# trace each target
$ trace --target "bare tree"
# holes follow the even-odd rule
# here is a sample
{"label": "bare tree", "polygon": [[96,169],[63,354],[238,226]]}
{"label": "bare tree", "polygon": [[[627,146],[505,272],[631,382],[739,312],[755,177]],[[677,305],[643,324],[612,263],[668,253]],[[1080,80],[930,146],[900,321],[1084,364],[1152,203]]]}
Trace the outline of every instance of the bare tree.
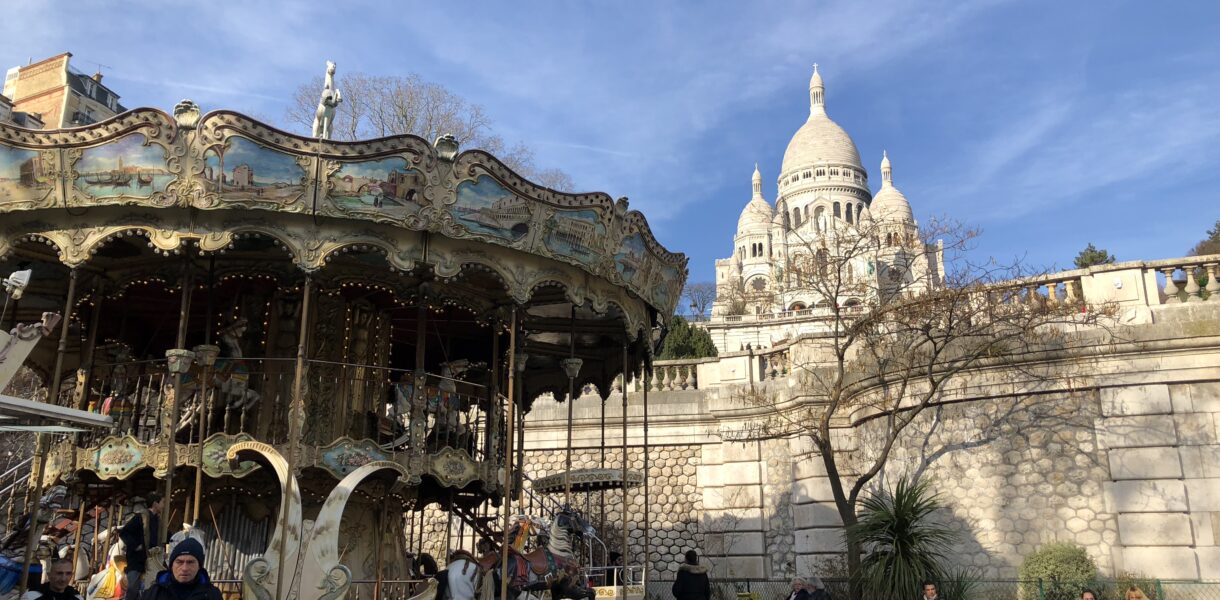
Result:
{"label": "bare tree", "polygon": [[[520,143],[510,146],[492,130],[492,122],[482,106],[470,102],[442,85],[426,81],[415,74],[404,76],[382,76],[354,72],[343,75],[339,84],[344,98],[337,108],[333,127],[335,139],[351,141],[407,134],[413,134],[431,141],[444,134],[453,134],[466,148],[479,148],[495,155],[512,169],[534,182],[558,190],[572,190],[574,185],[570,177],[559,169],[540,169],[536,166],[533,150]],[[284,117],[289,126],[306,132],[311,129],[323,81],[320,76],[298,87]]]}
{"label": "bare tree", "polygon": [[682,301],[685,306],[691,308],[693,315],[703,319],[714,302],[716,298],[716,287],[714,283],[708,282],[696,282],[694,283],[688,283],[684,288],[682,294]]}
{"label": "bare tree", "polygon": [[[737,440],[803,437],[823,461],[837,512],[845,526],[856,525],[859,496],[881,473],[908,426],[928,408],[938,406],[972,369],[993,366],[1022,371],[1030,353],[1064,347],[1067,330],[1096,323],[1106,307],[1084,307],[1076,290],[1067,290],[1063,298],[1043,296],[1037,291],[1039,280],[1017,264],[971,264],[965,256],[977,233],[951,221],[932,221],[918,233],[911,225],[876,222],[866,217],[854,225],[832,224],[828,231],[798,242],[777,286],[778,295],[820,308],[824,331],[791,349],[791,371],[797,385],[791,397],[764,386],[756,391],[741,391],[739,397],[760,416],[734,433]],[[871,415],[873,436],[856,450],[843,447],[845,437],[831,430],[863,414]],[[846,549],[847,568],[853,574],[859,571],[862,548],[849,545]]]}

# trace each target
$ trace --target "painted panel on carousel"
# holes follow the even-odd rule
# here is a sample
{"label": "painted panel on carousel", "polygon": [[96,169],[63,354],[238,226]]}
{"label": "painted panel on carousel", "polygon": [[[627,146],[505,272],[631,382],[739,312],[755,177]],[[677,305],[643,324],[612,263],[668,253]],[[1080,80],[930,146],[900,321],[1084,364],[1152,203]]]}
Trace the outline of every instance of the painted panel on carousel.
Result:
{"label": "painted panel on carousel", "polygon": [[491,236],[510,241],[518,241],[529,233],[531,214],[531,207],[528,201],[509,190],[492,177],[483,175],[472,181],[463,181],[458,186],[455,203],[449,207],[450,214],[461,224],[473,233]]}
{"label": "painted panel on carousel", "polygon": [[680,292],[680,287],[683,278],[679,269],[671,265],[660,264],[658,269],[659,277],[651,289],[653,293],[651,300],[654,305],[663,307],[676,305],[677,296]]}
{"label": "painted panel on carousel", "polygon": [[98,449],[93,458],[91,468],[100,478],[105,479],[115,478],[124,479],[143,467],[149,466],[145,458],[147,454],[147,447],[141,444],[134,438],[130,436],[119,438],[107,438]]}
{"label": "painted panel on carousel", "polygon": [[321,452],[321,466],[337,477],[341,478],[370,462],[388,460],[389,457],[374,444],[368,440],[356,441],[349,438],[343,438]]}
{"label": "painted panel on carousel", "polygon": [[0,212],[35,208],[41,205],[53,202],[54,185],[51,166],[39,151],[6,146],[0,146]]}
{"label": "painted panel on carousel", "polygon": [[258,469],[258,464],[253,461],[240,461],[236,468],[231,467],[227,457],[228,447],[241,442],[254,441],[252,436],[243,433],[235,435],[216,434],[205,440],[203,451],[203,467],[205,475],[215,478],[230,475],[234,477],[241,478]]}
{"label": "painted panel on carousel", "polygon": [[419,213],[424,206],[423,189],[426,183],[425,175],[420,171],[407,165],[407,161],[400,157],[391,157],[373,161],[345,162],[329,178],[329,198],[336,210],[343,214],[365,214],[384,215],[400,220]]}
{"label": "painted panel on carousel", "polygon": [[639,285],[645,282],[646,278],[645,268],[648,262],[648,253],[642,235],[637,232],[624,237],[617,252],[614,255],[617,271],[627,285]]}
{"label": "painted panel on carousel", "polygon": [[164,147],[152,143],[141,133],[122,137],[115,141],[103,145],[82,149],[80,158],[73,165],[75,189],[85,196],[85,200],[101,200],[113,198],[150,198],[166,189],[167,185],[177,177],[167,170],[167,153]]}
{"label": "painted panel on carousel", "polygon": [[568,258],[587,265],[592,265],[599,259],[600,249],[606,230],[597,212],[592,209],[571,211],[557,211],[547,219],[543,226],[543,238],[545,246],[551,253]]}
{"label": "painted panel on carousel", "polygon": [[308,162],[308,157],[298,157],[271,149],[245,138],[236,136],[227,138],[222,148],[213,147],[206,152],[202,176],[206,192],[219,194],[222,201],[250,205],[270,204],[277,206],[288,206],[296,203],[304,196],[307,173],[301,162]]}

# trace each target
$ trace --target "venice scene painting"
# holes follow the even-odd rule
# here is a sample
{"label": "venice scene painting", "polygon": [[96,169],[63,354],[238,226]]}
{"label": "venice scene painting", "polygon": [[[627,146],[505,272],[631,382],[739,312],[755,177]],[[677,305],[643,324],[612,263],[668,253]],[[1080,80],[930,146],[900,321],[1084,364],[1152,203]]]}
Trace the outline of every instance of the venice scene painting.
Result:
{"label": "venice scene painting", "polygon": [[419,213],[424,203],[422,194],[425,183],[424,173],[407,166],[406,160],[398,156],[371,161],[341,163],[341,168],[329,177],[330,189],[329,198],[338,210],[345,213],[372,212],[398,217]]}
{"label": "venice scene painting", "polygon": [[598,250],[607,229],[601,223],[597,211],[585,209],[574,211],[558,211],[545,221],[543,226],[544,230],[543,239],[547,249],[556,254],[570,258],[585,264],[593,264],[599,256]]}
{"label": "venice scene painting", "polygon": [[54,187],[51,179],[45,172],[39,151],[4,146],[0,146],[0,211],[24,206],[41,201],[53,192]]}
{"label": "venice scene painting", "polygon": [[169,182],[176,178],[166,168],[166,151],[161,146],[148,143],[143,134],[133,134],[104,145],[84,149],[80,158],[73,167],[76,174],[74,185],[81,192],[95,198],[122,196],[147,198],[158,192],[164,191]]}
{"label": "venice scene painting", "polygon": [[281,202],[286,204],[294,202],[304,194],[306,172],[293,156],[270,149],[245,138],[235,136],[227,139],[222,148],[214,148],[207,151],[202,176],[209,191],[218,192],[224,200],[259,200]]}
{"label": "venice scene painting", "polygon": [[617,252],[614,256],[617,270],[625,283],[633,284],[643,280],[639,278],[642,270],[646,264],[647,252],[642,235],[637,232],[624,237]]}
{"label": "venice scene painting", "polygon": [[517,241],[529,233],[529,223],[531,219],[531,207],[527,201],[513,193],[493,178],[481,175],[476,181],[464,181],[458,185],[456,202],[450,207],[450,214],[472,232],[490,235],[507,240]]}

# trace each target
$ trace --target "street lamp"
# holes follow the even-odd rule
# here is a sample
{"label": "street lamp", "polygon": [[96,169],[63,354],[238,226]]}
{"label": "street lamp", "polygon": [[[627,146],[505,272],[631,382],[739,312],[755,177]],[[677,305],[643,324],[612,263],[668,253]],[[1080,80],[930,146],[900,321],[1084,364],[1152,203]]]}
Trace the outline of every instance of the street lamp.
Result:
{"label": "street lamp", "polygon": [[700,321],[702,316],[701,312],[695,312],[699,309],[696,303],[692,301],[689,305],[690,310],[692,316],[695,316],[695,321]]}

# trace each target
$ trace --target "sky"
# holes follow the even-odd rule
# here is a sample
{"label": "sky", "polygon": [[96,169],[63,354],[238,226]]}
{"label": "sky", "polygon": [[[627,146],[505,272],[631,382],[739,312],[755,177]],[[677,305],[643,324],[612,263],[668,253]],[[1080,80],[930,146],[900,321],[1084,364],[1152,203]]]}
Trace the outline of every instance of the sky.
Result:
{"label": "sky", "polygon": [[730,255],[737,217],[750,197],[750,178],[756,161],[764,177],[764,196],[774,203],[778,170],[787,142],[808,115],[807,82],[815,61],[826,82],[827,112],[854,138],[875,189],[883,149],[893,161],[894,179],[921,220],[946,216],[983,230],[970,259],[1019,258],[1032,268],[1070,268],[1074,255],[1090,242],[1123,260],[1182,257],[1220,216],[1220,2],[928,0],[756,2],[610,1],[445,3],[335,2],[26,2],[8,5],[0,25],[0,66],[6,68],[71,50],[76,68],[91,73],[100,62],[107,83],[127,107],[152,106],[168,111],[180,98],[193,98],[205,111],[226,107],[281,125],[297,85],[323,73],[326,59],[338,62],[337,87],[342,91],[344,70],[387,75],[420,74],[483,106],[504,139],[533,147],[539,167],[567,171],[580,189],[624,197],[645,214],[662,245],[690,256],[691,281],[711,281],[715,259]]}

